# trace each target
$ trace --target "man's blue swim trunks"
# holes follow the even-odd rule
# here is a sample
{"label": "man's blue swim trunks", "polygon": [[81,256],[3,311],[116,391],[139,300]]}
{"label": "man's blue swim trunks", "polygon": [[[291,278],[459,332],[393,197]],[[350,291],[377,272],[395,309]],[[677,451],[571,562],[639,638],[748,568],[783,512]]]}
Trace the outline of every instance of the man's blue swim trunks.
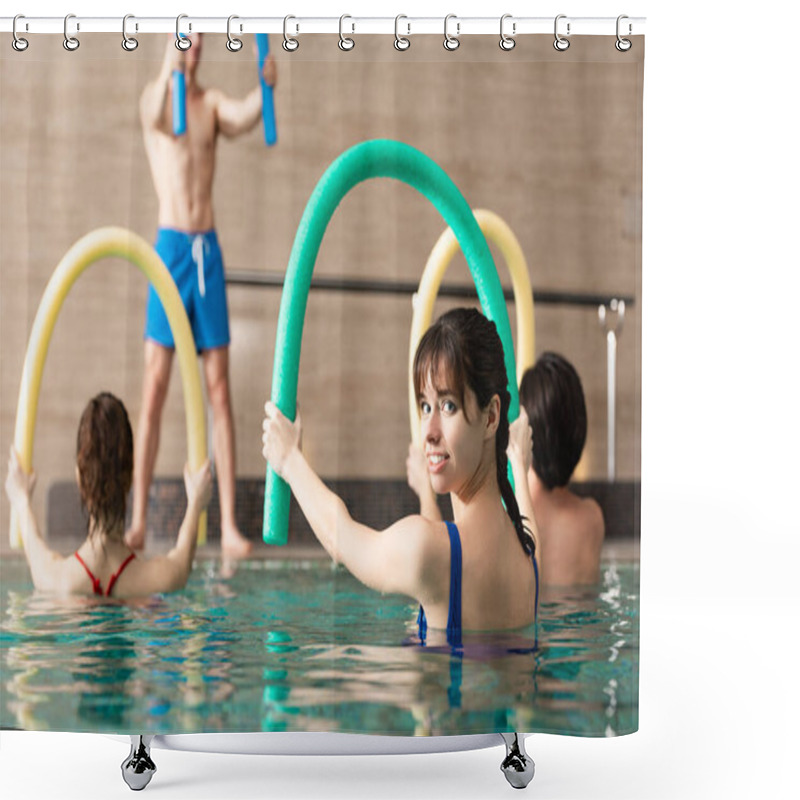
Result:
{"label": "man's blue swim trunks", "polygon": [[[155,248],[167,267],[176,284],[188,316],[198,352],[227,345],[230,341],[227,301],[222,257],[215,230],[199,233],[190,233],[168,228],[159,228]],[[145,330],[144,337],[166,347],[174,348],[174,340],[164,308],[151,283],[148,293]]]}

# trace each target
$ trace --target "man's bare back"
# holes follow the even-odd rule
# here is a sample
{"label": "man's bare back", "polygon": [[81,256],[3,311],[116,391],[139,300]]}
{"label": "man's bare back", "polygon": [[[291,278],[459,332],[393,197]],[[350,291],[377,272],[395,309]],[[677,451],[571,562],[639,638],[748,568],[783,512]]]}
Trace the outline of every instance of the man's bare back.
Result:
{"label": "man's bare back", "polygon": [[556,487],[550,490],[543,486],[531,468],[528,483],[544,556],[542,561],[543,583],[549,585],[568,585],[595,584],[599,578],[599,565],[605,533],[605,525],[602,512],[597,502],[591,498],[581,498],[564,487]]}

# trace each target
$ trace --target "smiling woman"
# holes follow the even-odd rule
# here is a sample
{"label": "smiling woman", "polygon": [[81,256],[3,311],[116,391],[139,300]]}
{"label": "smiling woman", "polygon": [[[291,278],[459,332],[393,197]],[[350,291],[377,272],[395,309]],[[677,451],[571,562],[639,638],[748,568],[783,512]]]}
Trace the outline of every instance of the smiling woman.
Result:
{"label": "smiling woman", "polygon": [[300,447],[300,422],[291,423],[271,401],[266,404],[263,428],[263,453],[273,470],[289,484],[314,532],[333,559],[344,564],[361,582],[378,591],[406,594],[420,603],[420,638],[425,639],[428,626],[446,631],[448,644],[459,645],[462,630],[499,630],[525,627],[535,622],[538,604],[538,566],[536,562],[534,534],[525,529],[507,474],[508,412],[510,401],[502,344],[494,323],[475,309],[455,309],[442,316],[423,336],[415,357],[414,376],[421,414],[421,438],[425,445],[429,475],[437,493],[450,493],[456,521],[446,524],[419,516],[406,517],[380,532],[355,522],[340,498],[327,488],[305,460]]}

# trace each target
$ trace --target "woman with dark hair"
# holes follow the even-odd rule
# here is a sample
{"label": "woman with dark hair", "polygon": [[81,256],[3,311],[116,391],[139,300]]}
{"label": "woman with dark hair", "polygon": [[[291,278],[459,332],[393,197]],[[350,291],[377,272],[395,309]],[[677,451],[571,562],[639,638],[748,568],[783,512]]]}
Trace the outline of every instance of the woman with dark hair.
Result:
{"label": "woman with dark hair", "polygon": [[263,454],[277,474],[287,481],[318,539],[335,561],[343,563],[358,580],[378,591],[404,594],[419,601],[421,633],[429,626],[446,630],[451,644],[459,639],[462,630],[498,630],[525,627],[535,622],[538,602],[538,573],[534,540],[525,527],[507,477],[508,411],[510,403],[502,346],[495,324],[473,309],[455,309],[442,316],[424,335],[415,355],[414,382],[419,404],[421,432],[431,482],[438,493],[450,493],[456,522],[443,523],[420,516],[406,517],[380,532],[353,521],[343,502],[315,474],[301,453],[301,422],[290,423],[271,401],[266,404],[263,428]]}
{"label": "woman with dark hair", "polygon": [[196,543],[199,516],[209,502],[211,490],[211,474],[208,460],[197,472],[189,473],[188,465],[183,472],[187,496],[187,510],[175,545],[165,556],[148,559],[138,558],[124,543],[124,528],[127,496],[131,486],[133,471],[133,437],[127,412],[121,401],[109,393],[101,393],[90,401],[82,414],[78,428],[76,452],[76,476],[82,503],[88,514],[88,531],[86,539],[73,556],[63,557],[49,548],[41,536],[31,506],[31,496],[35,482],[35,474],[28,475],[22,470],[13,446],[10,455],[6,491],[19,520],[25,553],[36,589],[64,595],[93,595],[121,598],[173,591],[184,587],[190,574]]}
{"label": "woman with dark hair", "polygon": [[569,361],[557,353],[545,352],[523,376],[520,387],[520,402],[529,420],[532,445],[527,472],[527,485],[546,558],[542,566],[543,581],[548,584],[565,585],[590,584],[598,581],[600,556],[605,530],[602,511],[594,499],[578,497],[567,486],[583,452],[587,433],[587,414],[584,394],[578,373]]}
{"label": "woman with dark hair", "polygon": [[[597,582],[605,527],[602,511],[595,499],[579,497],[568,489],[568,483],[582,454],[587,434],[587,412],[580,378],[571,363],[558,354],[546,351],[524,375],[520,387],[520,415],[510,427],[508,455],[514,477],[518,506],[537,536],[537,552],[543,585],[570,585],[591,584]],[[420,499],[421,514],[430,519],[442,519],[435,494],[425,467],[424,454],[412,442],[406,464],[408,484]]]}

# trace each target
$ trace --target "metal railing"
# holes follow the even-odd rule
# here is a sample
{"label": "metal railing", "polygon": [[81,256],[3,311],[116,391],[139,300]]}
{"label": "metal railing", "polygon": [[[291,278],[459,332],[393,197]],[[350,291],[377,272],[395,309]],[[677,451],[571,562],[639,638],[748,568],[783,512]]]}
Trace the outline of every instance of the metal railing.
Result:
{"label": "metal railing", "polygon": [[[534,304],[540,305],[564,305],[596,308],[600,325],[606,339],[607,367],[607,477],[610,482],[616,479],[616,395],[617,343],[622,330],[626,308],[635,305],[635,297],[625,295],[556,291],[536,289],[533,293]],[[419,287],[418,282],[318,276],[311,278],[311,291],[326,291],[362,294],[378,294],[414,297]],[[227,269],[226,282],[229,286],[283,289],[285,275],[279,272]],[[473,300],[477,300],[478,295],[474,285],[442,284],[437,296]],[[514,297],[512,288],[503,288],[505,300],[513,303]]]}

